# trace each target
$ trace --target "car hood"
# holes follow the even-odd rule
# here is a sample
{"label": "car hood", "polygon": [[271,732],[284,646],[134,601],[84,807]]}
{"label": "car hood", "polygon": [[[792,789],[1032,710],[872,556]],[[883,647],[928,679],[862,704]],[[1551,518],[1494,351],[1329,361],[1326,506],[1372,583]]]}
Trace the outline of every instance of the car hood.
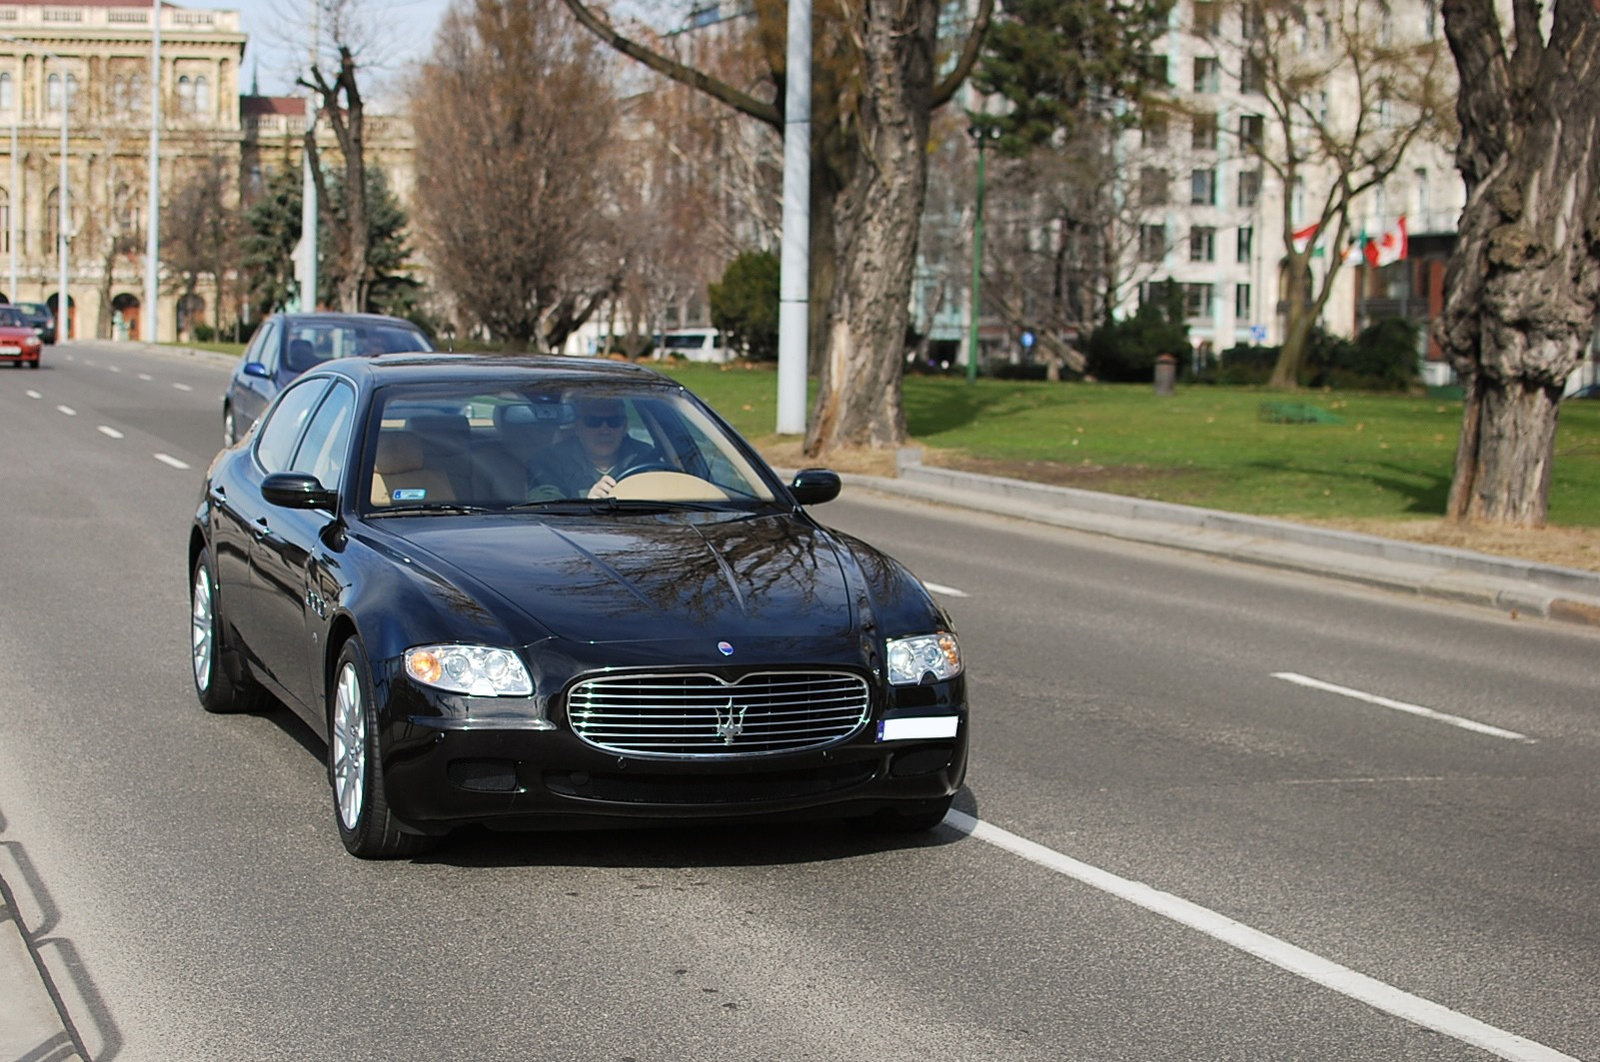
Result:
{"label": "car hood", "polygon": [[675,513],[647,515],[603,514],[553,519],[489,517],[404,518],[405,527],[390,527],[406,541],[411,557],[497,613],[511,629],[523,628],[508,611],[530,619],[553,635],[572,642],[599,643],[745,638],[833,640],[850,634],[856,623],[844,569],[831,533],[788,514]]}

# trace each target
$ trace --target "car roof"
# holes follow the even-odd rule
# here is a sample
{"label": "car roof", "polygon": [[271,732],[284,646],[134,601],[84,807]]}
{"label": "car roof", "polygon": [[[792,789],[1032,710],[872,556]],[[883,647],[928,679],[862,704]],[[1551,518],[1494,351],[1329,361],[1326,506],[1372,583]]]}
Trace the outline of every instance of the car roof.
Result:
{"label": "car roof", "polygon": [[681,387],[677,382],[653,370],[627,362],[558,355],[511,355],[439,353],[403,353],[364,358],[337,359],[323,364],[313,371],[318,375],[333,373],[346,376],[370,388],[395,383],[431,383],[496,384],[510,379],[558,382],[628,382],[646,386]]}
{"label": "car roof", "polygon": [[396,325],[419,332],[423,331],[415,324],[405,319],[382,314],[329,312],[307,312],[303,313],[282,313],[275,316],[288,323],[311,323],[320,322],[332,324],[358,325],[363,324],[372,325],[377,324]]}

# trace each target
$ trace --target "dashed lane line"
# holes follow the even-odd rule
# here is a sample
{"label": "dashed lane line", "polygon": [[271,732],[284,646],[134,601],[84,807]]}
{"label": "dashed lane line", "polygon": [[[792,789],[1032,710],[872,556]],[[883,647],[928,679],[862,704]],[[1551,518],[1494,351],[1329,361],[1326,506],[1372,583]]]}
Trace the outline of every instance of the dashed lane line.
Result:
{"label": "dashed lane line", "polygon": [[173,468],[180,470],[186,470],[191,467],[189,464],[167,454],[159,452],[153,455],[155,459]]}
{"label": "dashed lane line", "polygon": [[1195,930],[1307,980],[1406,1021],[1515,1062],[1579,1062],[1575,1058],[1528,1039],[1493,1026],[1350,969],[1194,903],[1090,865],[954,809],[945,818],[944,825]]}
{"label": "dashed lane line", "polygon": [[929,591],[942,596],[957,598],[967,598],[969,595],[961,590],[924,580],[923,584]]}
{"label": "dashed lane line", "polygon": [[186,392],[191,392],[195,389],[190,385],[183,383],[174,383],[172,386],[176,389]]}
{"label": "dashed lane line", "polygon": [[68,416],[76,416],[77,412],[74,408],[64,405],[56,405],[56,410],[61,413]]}
{"label": "dashed lane line", "polygon": [[96,429],[102,434],[113,439],[119,440],[125,437],[123,433],[114,428],[105,425],[101,425]]}
{"label": "dashed lane line", "polygon": [[1422,706],[1375,695],[1290,672],[1273,673],[1273,677],[1309,688],[1328,692],[1440,722],[1463,729],[1499,738],[1534,744],[1535,739],[1520,733],[1496,727]]}

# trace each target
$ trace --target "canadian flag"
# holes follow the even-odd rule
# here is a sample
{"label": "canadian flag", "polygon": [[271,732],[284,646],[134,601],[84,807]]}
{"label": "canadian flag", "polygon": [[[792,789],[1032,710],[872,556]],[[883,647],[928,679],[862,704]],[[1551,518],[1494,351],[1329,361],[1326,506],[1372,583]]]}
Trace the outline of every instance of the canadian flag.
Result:
{"label": "canadian flag", "polygon": [[1400,261],[1408,257],[1407,218],[1401,214],[1395,228],[1386,230],[1374,238],[1368,238],[1365,242],[1364,253],[1367,263],[1376,268]]}
{"label": "canadian flag", "polygon": [[1293,231],[1292,236],[1295,254],[1304,254],[1314,241],[1319,228],[1319,223],[1314,223],[1303,228]]}

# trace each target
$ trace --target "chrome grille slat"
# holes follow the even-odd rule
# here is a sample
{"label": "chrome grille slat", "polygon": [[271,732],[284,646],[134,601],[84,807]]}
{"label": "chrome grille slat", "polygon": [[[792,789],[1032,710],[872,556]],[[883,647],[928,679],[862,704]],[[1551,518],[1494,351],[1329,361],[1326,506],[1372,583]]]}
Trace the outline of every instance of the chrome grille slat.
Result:
{"label": "chrome grille slat", "polygon": [[757,672],[730,682],[706,673],[595,676],[576,684],[567,695],[567,719],[575,734],[587,742],[607,751],[670,757],[764,755],[818,748],[843,740],[860,729],[870,715],[870,696],[865,679],[849,673]]}

